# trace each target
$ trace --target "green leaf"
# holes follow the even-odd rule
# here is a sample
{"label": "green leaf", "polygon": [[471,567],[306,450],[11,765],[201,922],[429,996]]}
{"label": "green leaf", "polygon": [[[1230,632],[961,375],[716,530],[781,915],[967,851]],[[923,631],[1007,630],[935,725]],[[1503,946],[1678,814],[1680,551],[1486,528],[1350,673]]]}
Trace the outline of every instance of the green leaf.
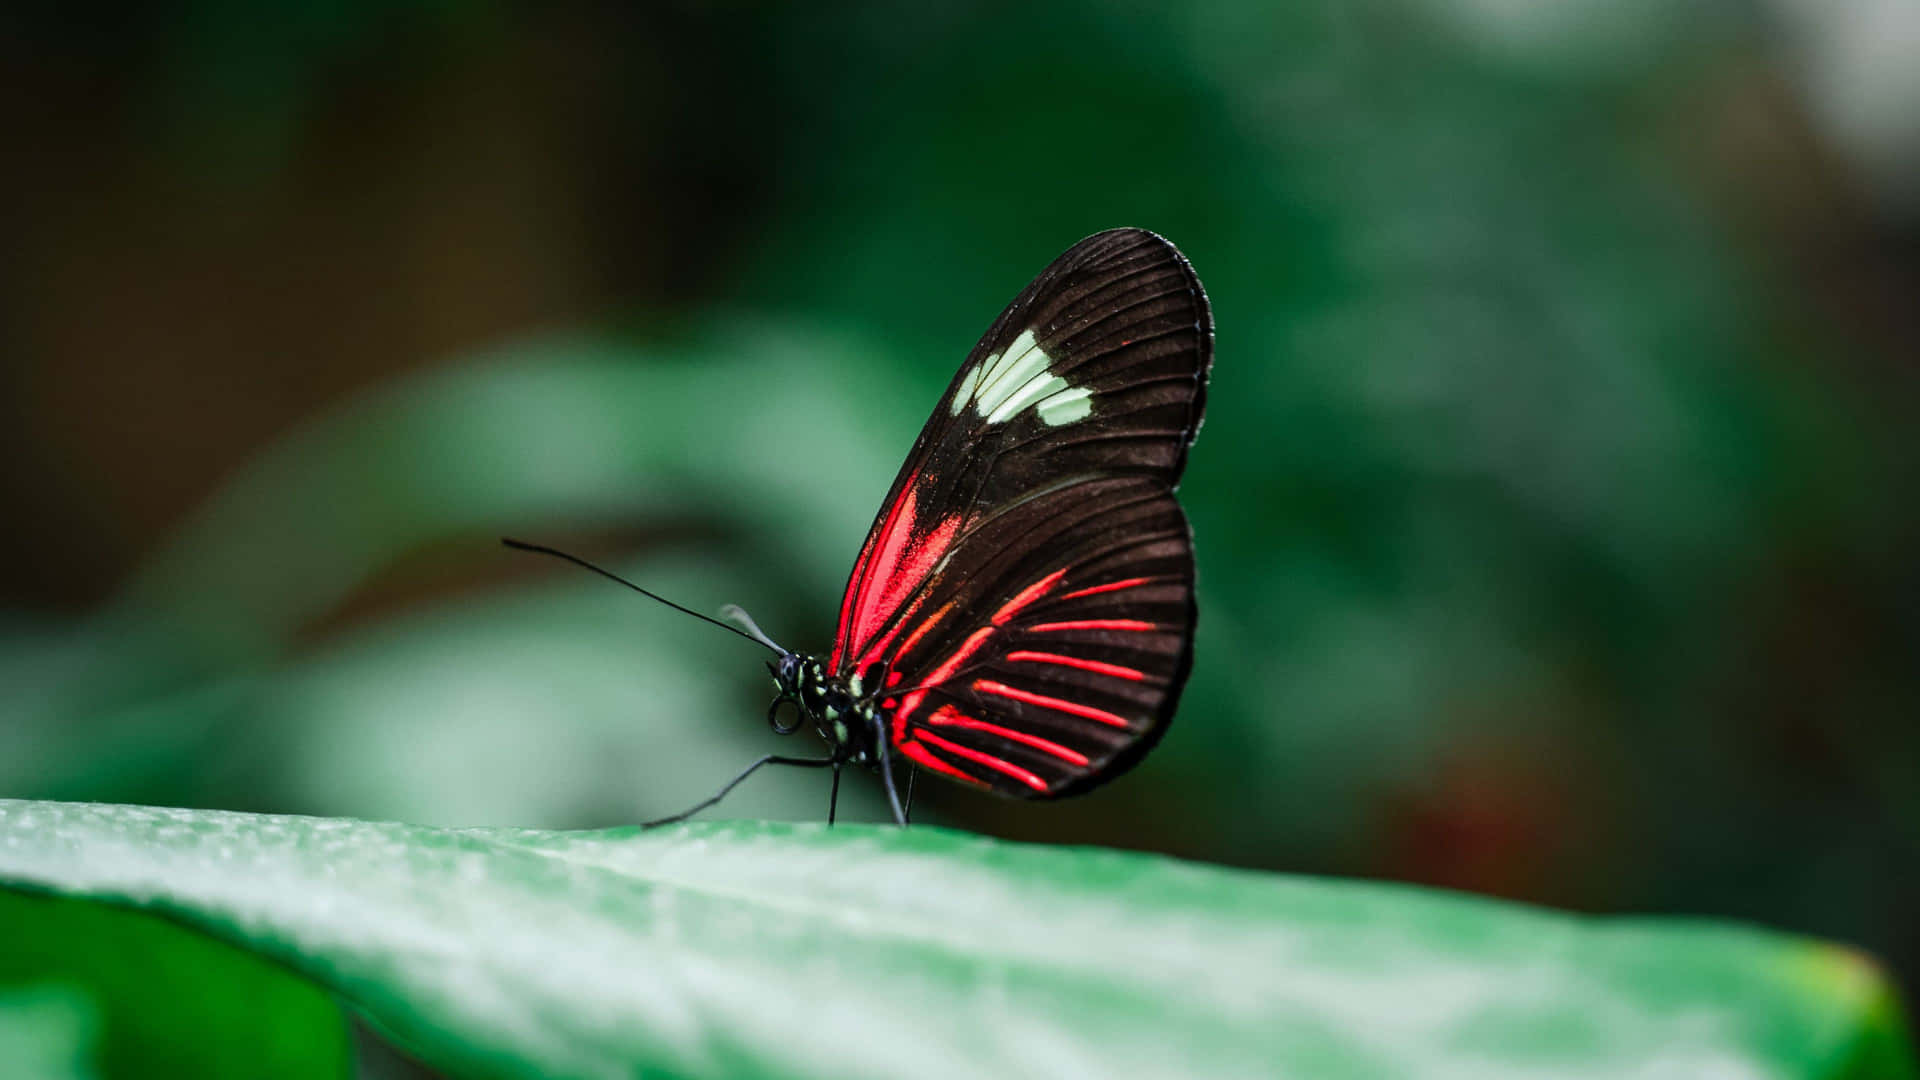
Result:
{"label": "green leaf", "polygon": [[198,1080],[239,1080],[267,1076],[288,1080],[328,1080],[349,1075],[352,1057],[341,1008],[326,993],[261,958],[148,915],[123,912],[72,900],[0,892],[0,1060],[4,1076],[194,1077]]}
{"label": "green leaf", "polygon": [[1403,887],[1259,875],[1115,851],[1020,846],[942,830],[717,823],[654,831],[449,830],[337,820],[82,804],[0,802],[0,883],[159,911],[283,962],[344,996],[429,1063],[458,1074],[525,1076],[1251,1075],[1333,1077],[1710,1075],[1732,1077],[1913,1076],[1913,1060],[1887,987],[1868,959],[1848,950],[1738,926],[1587,919]]}

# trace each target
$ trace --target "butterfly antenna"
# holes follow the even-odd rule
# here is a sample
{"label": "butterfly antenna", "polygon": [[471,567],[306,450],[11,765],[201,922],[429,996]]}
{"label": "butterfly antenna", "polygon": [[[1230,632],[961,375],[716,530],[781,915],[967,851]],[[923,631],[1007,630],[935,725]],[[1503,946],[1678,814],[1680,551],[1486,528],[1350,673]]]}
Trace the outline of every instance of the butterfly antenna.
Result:
{"label": "butterfly antenna", "polygon": [[[501,541],[503,545],[513,549],[546,555],[569,562],[607,578],[678,611],[719,627],[744,638],[772,649],[783,656],[787,652],[770,640],[748,618],[747,622],[754,632],[748,633],[735,626],[692,610],[664,598],[624,578],[575,555],[549,547],[503,537]],[[729,606],[732,611],[739,611],[737,607]]]}
{"label": "butterfly antenna", "polygon": [[783,656],[790,652],[775,642],[761,630],[749,614],[737,605],[729,604],[721,607],[720,614],[722,618],[744,626],[745,634]]}

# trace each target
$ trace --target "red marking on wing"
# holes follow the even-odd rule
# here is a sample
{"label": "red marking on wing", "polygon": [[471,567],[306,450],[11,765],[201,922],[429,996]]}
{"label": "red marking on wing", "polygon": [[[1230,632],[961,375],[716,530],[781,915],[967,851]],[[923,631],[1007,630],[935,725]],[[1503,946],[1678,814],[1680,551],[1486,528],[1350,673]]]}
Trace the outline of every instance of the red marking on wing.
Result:
{"label": "red marking on wing", "polygon": [[1030,604],[1048,591],[1067,573],[1067,569],[1061,569],[1023,589],[995,612],[990,621],[996,625],[1004,624],[1017,612]]}
{"label": "red marking on wing", "polygon": [[870,642],[859,658],[851,666],[855,671],[863,670],[873,664],[917,612],[925,599],[925,594],[917,596],[905,612],[901,613],[899,618],[891,620],[891,624],[886,633]]}
{"label": "red marking on wing", "polygon": [[1145,677],[1144,673],[1136,669],[1098,661],[1049,653],[1021,650],[1008,653],[1005,659],[1009,661],[1025,661],[1056,664],[1133,681],[1142,681]]}
{"label": "red marking on wing", "polygon": [[1067,600],[1130,588],[1149,583],[1153,579],[1145,577],[1140,577],[1104,584],[1082,589],[1063,595],[1057,599]]}
{"label": "red marking on wing", "polygon": [[960,757],[970,760],[1001,773],[1028,785],[1037,791],[1046,792],[1047,784],[1035,774],[992,755],[963,746],[922,730],[917,737],[928,744]]}
{"label": "red marking on wing", "polygon": [[959,528],[959,517],[955,515],[940,522],[921,541],[908,545],[896,562],[878,564],[890,573],[882,578],[883,586],[876,600],[870,604],[862,601],[859,617],[860,635],[875,633],[898,606],[925,578],[952,541]]}
{"label": "red marking on wing", "polygon": [[831,660],[832,669],[839,672],[853,647],[872,638],[910,592],[921,582],[950,545],[960,525],[958,516],[948,518],[923,532],[917,515],[917,472],[909,477],[902,493],[857,559],[855,573],[842,602],[841,620]]}
{"label": "red marking on wing", "polygon": [[[895,661],[904,656],[953,609],[955,602],[950,601],[925,619],[892,654]],[[895,671],[890,671],[888,685],[892,685],[899,673]],[[872,657],[880,648],[877,646],[868,652],[868,658]]]}
{"label": "red marking on wing", "polygon": [[1026,628],[1031,631],[1038,632],[1069,630],[1104,630],[1149,631],[1157,628],[1155,624],[1139,620],[1121,619],[1093,619],[1056,622],[1039,624]]}
{"label": "red marking on wing", "polygon": [[890,688],[896,686],[901,682],[903,677],[902,672],[895,670],[890,670],[887,674],[885,681],[885,687]]}
{"label": "red marking on wing", "polygon": [[932,755],[925,747],[913,742],[902,742],[897,745],[902,753],[916,762],[936,771],[976,786],[986,786],[983,782],[948,763]]}
{"label": "red marking on wing", "polygon": [[932,686],[945,680],[982,646],[995,629],[990,626],[977,629],[965,639],[952,655],[922,681],[922,688],[904,694],[900,708],[892,715],[895,742],[905,742],[905,722],[914,710],[918,708]]}
{"label": "red marking on wing", "polygon": [[930,684],[936,684],[945,680],[967,659],[981,647],[993,631],[993,627],[983,627],[970,634],[947,660],[932,672],[923,682]]}
{"label": "red marking on wing", "polygon": [[960,727],[993,735],[1026,745],[1077,766],[1088,766],[1089,760],[1086,756],[1052,741],[960,714],[954,706],[948,705],[935,711],[924,723]]}
{"label": "red marking on wing", "polygon": [[876,547],[894,536],[899,527],[902,514],[907,514],[910,526],[914,501],[913,487],[918,475],[917,469],[903,487],[903,496],[889,509],[882,525],[868,537],[857,557],[855,568],[843,597],[836,637],[830,665],[832,670],[839,671],[844,654],[854,641],[853,611],[856,599],[865,593],[871,577],[870,566]]}
{"label": "red marking on wing", "polygon": [[977,680],[972,684],[975,690],[1032,704],[1123,728],[1128,727],[1128,720],[1110,712],[1068,700],[1051,697],[1016,688],[992,680]]}

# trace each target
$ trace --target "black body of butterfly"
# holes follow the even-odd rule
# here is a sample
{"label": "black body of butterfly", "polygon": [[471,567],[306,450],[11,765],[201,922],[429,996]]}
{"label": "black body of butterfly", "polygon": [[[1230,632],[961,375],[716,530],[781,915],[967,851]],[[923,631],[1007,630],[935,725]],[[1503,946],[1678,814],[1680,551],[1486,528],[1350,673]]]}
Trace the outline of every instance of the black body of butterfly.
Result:
{"label": "black body of butterfly", "polygon": [[[826,659],[783,650],[734,608],[750,636],[778,654],[769,664],[777,689],[768,720],[783,735],[810,725],[828,744],[824,758],[763,757],[709,799],[658,824],[679,820],[713,804],[763,764],[833,768],[835,803],[841,765],[866,765],[881,772],[896,822],[907,821],[893,773],[900,760],[1008,796],[1046,800],[1081,793],[1130,769],[1164,736],[1190,668],[1195,609],[1191,531],[1173,493],[1202,417],[1214,335],[1208,301],[1190,265],[1171,243],[1145,230],[1126,228],[1097,233],[1066,250],[1012,301],[967,357],[907,456],[860,550],[844,594],[832,650]],[[789,724],[779,718],[789,703],[798,711]]]}

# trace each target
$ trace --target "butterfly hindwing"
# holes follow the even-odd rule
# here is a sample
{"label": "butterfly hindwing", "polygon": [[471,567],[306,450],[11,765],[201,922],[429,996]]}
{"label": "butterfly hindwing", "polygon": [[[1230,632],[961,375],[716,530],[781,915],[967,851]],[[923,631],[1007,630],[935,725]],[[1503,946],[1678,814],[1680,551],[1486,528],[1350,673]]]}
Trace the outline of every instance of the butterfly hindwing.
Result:
{"label": "butterfly hindwing", "polygon": [[1206,298],[1185,259],[1166,241],[1141,229],[1097,233],[1063,254],[1009,305],[960,369],[913,448],[861,549],[844,601],[830,667],[878,701],[896,747],[929,768],[1026,798],[1066,795],[1117,775],[1160,737],[1190,664],[1193,572],[1189,529],[1172,495],[1202,411],[1213,332]]}
{"label": "butterfly hindwing", "polygon": [[[979,535],[981,556],[963,581],[944,579],[928,590],[927,602],[909,619],[884,675],[889,733],[903,754],[929,767],[1027,798],[1063,795],[1116,775],[1159,739],[1187,670],[1193,613],[1191,545],[1187,526],[1170,492],[1141,477],[1109,477],[1048,494]],[[982,606],[971,601],[978,582],[995,600]]]}

